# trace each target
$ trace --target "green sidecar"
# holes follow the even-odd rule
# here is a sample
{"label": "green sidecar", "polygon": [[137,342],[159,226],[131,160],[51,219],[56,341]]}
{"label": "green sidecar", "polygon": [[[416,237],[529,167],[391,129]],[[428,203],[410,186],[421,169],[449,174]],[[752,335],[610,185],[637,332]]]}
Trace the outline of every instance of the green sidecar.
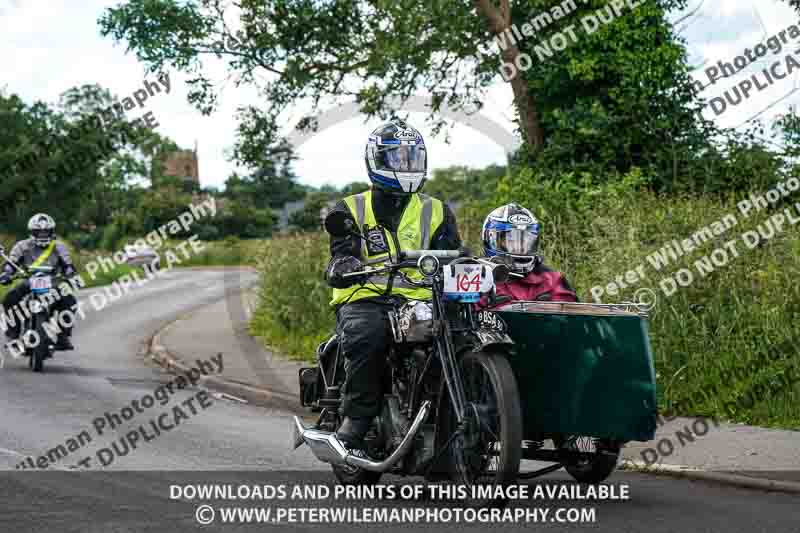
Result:
{"label": "green sidecar", "polygon": [[[629,441],[647,441],[654,438],[657,422],[656,384],[645,311],[635,304],[606,304],[547,302],[513,302],[493,312],[502,320],[496,321],[515,343],[515,354],[510,360],[520,390],[523,419],[523,458],[557,463],[545,468],[520,474],[521,478],[535,477],[564,467],[579,482],[600,483],[615,469],[622,446]],[[545,441],[552,441],[553,447],[546,447]]]}

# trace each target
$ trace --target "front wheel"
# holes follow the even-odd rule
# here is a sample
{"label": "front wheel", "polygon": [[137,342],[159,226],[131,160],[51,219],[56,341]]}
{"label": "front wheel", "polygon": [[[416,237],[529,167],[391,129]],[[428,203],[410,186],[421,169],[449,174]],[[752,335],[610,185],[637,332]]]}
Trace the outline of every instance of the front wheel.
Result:
{"label": "front wheel", "polygon": [[[460,369],[466,400],[465,422],[462,426],[463,430],[455,435],[451,445],[454,482],[467,485],[507,485],[515,482],[518,475],[522,452],[522,416],[516,378],[504,353],[467,352],[460,360]],[[506,500],[491,497],[484,500],[486,504],[502,504]],[[455,414],[451,412],[448,426],[454,430],[456,425]]]}
{"label": "front wheel", "polygon": [[35,317],[33,323],[38,336],[38,341],[34,347],[33,345],[29,364],[34,372],[43,372],[44,361],[49,355],[49,346],[47,334],[43,326],[43,319],[39,317]]}

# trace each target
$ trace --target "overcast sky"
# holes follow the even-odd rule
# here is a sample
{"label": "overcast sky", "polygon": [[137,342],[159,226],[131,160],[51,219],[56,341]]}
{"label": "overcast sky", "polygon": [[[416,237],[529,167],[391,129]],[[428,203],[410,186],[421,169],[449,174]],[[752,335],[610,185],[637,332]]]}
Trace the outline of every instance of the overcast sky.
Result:
{"label": "overcast sky", "polygon": [[[99,35],[97,20],[105,8],[119,3],[105,0],[0,0],[0,87],[17,94],[27,101],[42,100],[53,103],[63,91],[82,84],[98,83],[120,98],[128,97],[143,86],[144,67],[121,46]],[[704,65],[693,74],[706,85],[708,79],[703,70],[721,60],[730,62],[744,51],[797,21],[798,15],[783,2],[772,0],[690,0],[687,13],[700,6],[698,11],[678,26],[689,43],[691,64]],[[239,105],[259,103],[252,90],[225,88],[219,109],[211,116],[204,116],[187,102],[182,76],[172,71],[170,94],[158,93],[128,114],[133,118],[151,110],[159,124],[156,130],[187,148],[199,145],[200,175],[202,184],[220,186],[235,168],[225,157],[235,136],[235,110]],[[326,183],[341,185],[354,180],[366,179],[362,154],[366,137],[375,125],[356,116],[311,137],[299,149],[300,160],[294,167],[302,183],[319,186]],[[505,162],[505,146],[467,126],[457,124],[449,132],[450,142],[431,136],[420,115],[412,115],[412,123],[425,134],[432,168],[461,164],[476,166]],[[793,74],[761,91],[753,90],[749,99],[717,116],[707,108],[707,117],[716,119],[721,126],[738,126],[760,112],[768,120],[798,101],[798,76]],[[513,132],[512,89],[498,77],[498,81],[491,89],[482,114],[483,122]],[[780,72],[785,71],[784,56],[793,52],[800,43],[799,39],[791,41],[779,54],[768,53],[758,62],[706,89],[706,97],[721,96],[724,91],[781,60]]]}

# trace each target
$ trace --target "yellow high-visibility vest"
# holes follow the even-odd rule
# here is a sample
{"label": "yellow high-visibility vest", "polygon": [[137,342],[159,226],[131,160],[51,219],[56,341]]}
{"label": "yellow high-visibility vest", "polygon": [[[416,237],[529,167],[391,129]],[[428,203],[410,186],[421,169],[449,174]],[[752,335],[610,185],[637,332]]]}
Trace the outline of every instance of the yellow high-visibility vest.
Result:
{"label": "yellow high-visibility vest", "polygon": [[44,264],[48,259],[52,253],[54,249],[56,244],[56,240],[53,240],[37,259],[31,264],[30,268],[35,268],[40,266]]}
{"label": "yellow high-visibility vest", "polygon": [[[391,232],[379,227],[372,208],[372,190],[347,197],[344,201],[357,224],[359,232],[369,240],[373,239],[391,249],[391,259],[397,260],[398,245],[401,251],[429,249],[431,238],[444,220],[444,207],[442,202],[429,196],[417,193],[412,195],[403,213],[396,232]],[[372,276],[363,286],[358,284],[344,289],[334,289],[331,305],[336,305],[361,299],[378,296],[385,293],[389,282],[388,276]],[[430,300],[432,296],[430,289],[414,287],[395,274],[390,294],[403,296],[411,299]],[[359,258],[366,265],[376,266],[390,260],[389,253],[379,252],[367,242],[362,240]],[[422,279],[422,274],[415,268],[401,269],[409,278],[416,281]]]}

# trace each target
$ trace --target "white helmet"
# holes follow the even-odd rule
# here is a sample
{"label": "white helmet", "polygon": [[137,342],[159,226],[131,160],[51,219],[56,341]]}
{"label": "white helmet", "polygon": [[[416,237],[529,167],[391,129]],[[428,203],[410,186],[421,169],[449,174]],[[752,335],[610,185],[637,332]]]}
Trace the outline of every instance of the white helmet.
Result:
{"label": "white helmet", "polygon": [[46,214],[40,213],[30,218],[28,225],[28,229],[31,237],[37,246],[42,247],[48,246],[55,238],[55,230],[56,224],[53,218]]}
{"label": "white helmet", "polygon": [[427,155],[424,141],[421,135],[417,130],[401,120],[395,119],[376,128],[369,137],[365,151],[365,160],[368,172],[368,177],[374,186],[383,190],[398,193],[413,193],[418,191],[422,186],[426,178],[427,166]]}

